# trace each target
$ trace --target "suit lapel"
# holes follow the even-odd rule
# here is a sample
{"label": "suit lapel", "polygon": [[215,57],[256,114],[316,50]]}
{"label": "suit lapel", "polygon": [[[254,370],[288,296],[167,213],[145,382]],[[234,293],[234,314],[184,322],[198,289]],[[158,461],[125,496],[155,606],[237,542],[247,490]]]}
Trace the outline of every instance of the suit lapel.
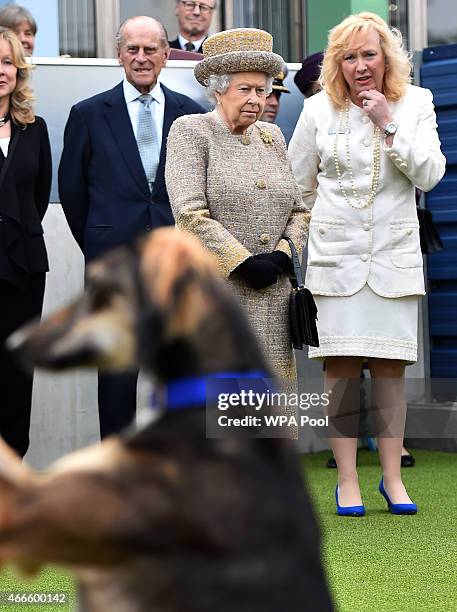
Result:
{"label": "suit lapel", "polygon": [[168,135],[172,124],[176,118],[182,115],[181,106],[179,101],[167,87],[161,85],[165,96],[165,107],[161,147],[160,158],[153,190],[153,195],[163,186],[166,157],[166,147]]}
{"label": "suit lapel", "polygon": [[[11,134],[7,157],[1,156],[3,157],[0,169],[0,192],[5,193],[6,190],[3,186],[4,182],[6,181],[8,170],[15,156],[15,152],[20,144],[19,141],[22,135],[22,129],[11,121]],[[20,223],[21,219],[20,211],[18,208],[18,201],[16,198],[8,197],[4,197],[0,199],[0,210],[2,214]]]}
{"label": "suit lapel", "polygon": [[126,165],[142,192],[149,198],[150,194],[149,189],[131,123],[124,96],[122,83],[110,91],[105,101],[105,115],[114,138]]}

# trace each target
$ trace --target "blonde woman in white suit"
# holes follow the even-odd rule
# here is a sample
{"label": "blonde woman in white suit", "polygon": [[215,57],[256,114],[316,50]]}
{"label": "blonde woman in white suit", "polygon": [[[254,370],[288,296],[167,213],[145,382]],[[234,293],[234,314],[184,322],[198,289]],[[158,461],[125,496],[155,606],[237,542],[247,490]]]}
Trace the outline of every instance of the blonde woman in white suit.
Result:
{"label": "blonde woman in white suit", "polygon": [[[306,283],[315,296],[319,312],[320,348],[310,349],[309,357],[325,359],[327,387],[346,378],[358,380],[363,362],[367,360],[374,383],[375,402],[383,427],[377,431],[380,457],[383,473],[379,488],[393,514],[415,514],[417,507],[408,496],[400,475],[401,452],[406,409],[403,388],[405,366],[417,360],[418,300],[425,293],[415,200],[415,186],[429,192],[439,181],[445,172],[445,159],[441,152],[431,91],[410,85],[411,65],[398,32],[390,30],[385,22],[375,14],[366,12],[348,17],[331,31],[321,73],[322,92],[306,100],[289,147],[293,170],[305,202],[312,210],[310,226]],[[365,516],[356,468],[357,431],[342,431],[333,419],[337,431],[331,442],[338,468],[338,484],[335,492],[338,514],[345,516]]]}

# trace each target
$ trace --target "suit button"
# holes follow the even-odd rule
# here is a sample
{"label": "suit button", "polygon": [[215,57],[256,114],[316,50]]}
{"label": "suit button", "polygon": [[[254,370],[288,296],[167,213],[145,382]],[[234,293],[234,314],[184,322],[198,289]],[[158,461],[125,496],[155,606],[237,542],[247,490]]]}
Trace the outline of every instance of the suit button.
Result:
{"label": "suit button", "polygon": [[370,229],[370,225],[368,223],[364,223],[362,227],[363,227],[364,231],[369,231]]}
{"label": "suit button", "polygon": [[257,187],[262,190],[266,188],[266,184],[265,180],[261,179],[259,179],[256,184]]}
{"label": "suit button", "polygon": [[324,227],[319,227],[319,229],[318,230],[321,235],[325,234],[325,230],[326,231]]}
{"label": "suit button", "polygon": [[364,253],[361,256],[362,261],[366,262],[369,258],[368,254]]}
{"label": "suit button", "polygon": [[413,229],[409,228],[407,231],[407,235],[412,235],[413,231]]}
{"label": "suit button", "polygon": [[152,227],[149,225],[148,224],[145,228],[147,232],[151,231]]}
{"label": "suit button", "polygon": [[372,168],[371,167],[367,167],[363,170],[364,172],[364,173],[368,175],[371,174],[372,170]]}
{"label": "suit button", "polygon": [[262,244],[266,244],[269,242],[270,238],[269,234],[265,233],[262,233],[259,238],[259,239]]}
{"label": "suit button", "polygon": [[3,220],[3,217],[0,216],[0,222],[4,221]]}
{"label": "suit button", "polygon": [[363,140],[363,143],[365,147],[369,147],[371,144],[371,140],[367,138]]}

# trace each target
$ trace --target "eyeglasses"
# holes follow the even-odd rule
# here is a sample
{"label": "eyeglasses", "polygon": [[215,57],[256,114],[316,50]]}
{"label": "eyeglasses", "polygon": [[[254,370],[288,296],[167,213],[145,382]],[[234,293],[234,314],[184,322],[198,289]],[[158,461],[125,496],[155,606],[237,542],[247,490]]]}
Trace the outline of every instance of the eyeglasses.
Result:
{"label": "eyeglasses", "polygon": [[193,11],[197,6],[202,14],[207,14],[211,12],[215,9],[215,6],[211,6],[207,4],[203,3],[184,0],[181,0],[181,4],[183,4],[186,10],[191,11]]}

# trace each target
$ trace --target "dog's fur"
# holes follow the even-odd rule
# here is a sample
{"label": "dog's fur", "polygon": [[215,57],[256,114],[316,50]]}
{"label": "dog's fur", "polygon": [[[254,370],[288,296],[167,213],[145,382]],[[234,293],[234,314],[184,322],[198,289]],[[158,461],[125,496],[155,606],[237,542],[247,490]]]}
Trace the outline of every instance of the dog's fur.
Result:
{"label": "dog's fur", "polygon": [[[278,439],[206,439],[203,407],[165,413],[161,419],[138,433],[115,437],[61,459],[42,475],[29,471],[3,442],[0,447],[0,560],[16,562],[28,569],[47,563],[69,566],[79,580],[82,597],[87,610],[108,612],[317,612],[332,609],[320,562],[318,530],[291,441]],[[59,369],[82,365],[122,369],[139,363],[154,376],[159,386],[174,378],[220,371],[267,370],[264,359],[244,318],[207,254],[196,240],[171,229],[159,230],[137,249],[124,248],[114,252],[88,267],[86,290],[80,299],[39,325],[28,326],[14,335],[10,344],[29,361],[43,367]]]}

